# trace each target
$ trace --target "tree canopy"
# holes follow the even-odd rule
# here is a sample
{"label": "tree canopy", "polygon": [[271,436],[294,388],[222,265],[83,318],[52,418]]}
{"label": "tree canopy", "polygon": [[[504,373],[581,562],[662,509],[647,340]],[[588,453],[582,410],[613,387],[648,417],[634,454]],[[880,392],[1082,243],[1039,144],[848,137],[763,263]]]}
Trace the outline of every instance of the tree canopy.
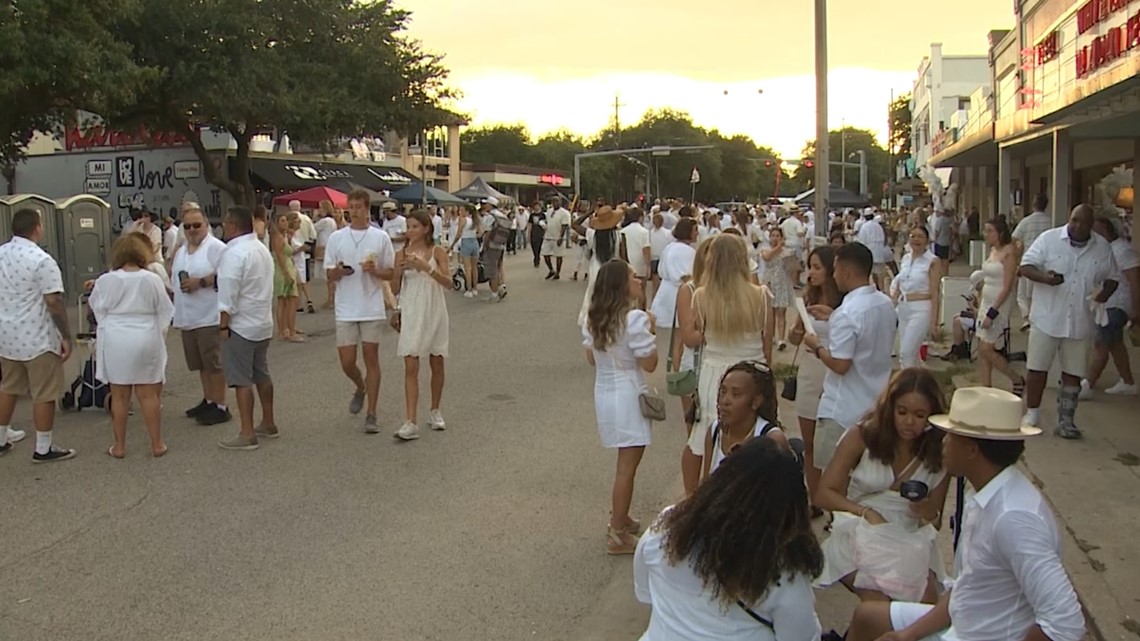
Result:
{"label": "tree canopy", "polygon": [[[829,172],[831,186],[841,186],[845,183],[848,190],[858,193],[860,176],[858,151],[863,151],[866,155],[869,197],[874,201],[883,197],[883,185],[887,179],[889,161],[887,152],[879,143],[872,131],[853,127],[845,127],[839,130],[830,131],[828,143],[832,165]],[[797,177],[802,176],[804,184],[814,188],[814,168],[800,167],[796,173]],[[806,142],[803,152],[803,158],[814,158],[816,147],[816,140]],[[842,159],[842,152],[846,149],[848,166],[843,167],[838,164]]]}
{"label": "tree canopy", "polygon": [[905,94],[895,99],[890,106],[890,114],[891,130],[888,145],[895,155],[902,159],[908,158],[911,153],[912,116],[910,106],[912,98],[911,94]]}
{"label": "tree canopy", "polygon": [[[338,138],[393,130],[408,134],[449,120],[441,105],[451,95],[443,83],[447,74],[440,57],[426,52],[405,33],[410,13],[395,8],[390,0],[95,0],[78,4],[64,0],[22,0],[6,9],[20,15],[19,31],[25,23],[46,34],[46,47],[29,36],[0,46],[0,65],[11,60],[17,76],[4,82],[29,86],[34,99],[9,124],[7,115],[0,120],[1,158],[12,158],[35,130],[56,130],[79,109],[98,113],[109,127],[139,126],[187,135],[204,166],[206,178],[241,203],[252,204],[254,195],[248,172],[249,145],[254,135],[274,129],[287,131],[293,140],[324,148]],[[234,170],[227,175],[211,162],[199,135],[203,127],[231,134],[237,147]]]}

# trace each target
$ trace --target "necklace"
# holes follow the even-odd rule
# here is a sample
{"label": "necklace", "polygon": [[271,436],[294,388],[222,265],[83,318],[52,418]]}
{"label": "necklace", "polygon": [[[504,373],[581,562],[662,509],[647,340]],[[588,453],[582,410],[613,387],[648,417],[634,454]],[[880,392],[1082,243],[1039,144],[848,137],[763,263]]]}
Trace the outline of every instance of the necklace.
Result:
{"label": "necklace", "polygon": [[[349,231],[350,238],[354,245],[354,249],[359,249],[360,245],[367,236],[369,229],[359,230],[355,230],[350,228]],[[362,231],[362,233],[358,240],[354,233],[352,233],[356,231]]]}

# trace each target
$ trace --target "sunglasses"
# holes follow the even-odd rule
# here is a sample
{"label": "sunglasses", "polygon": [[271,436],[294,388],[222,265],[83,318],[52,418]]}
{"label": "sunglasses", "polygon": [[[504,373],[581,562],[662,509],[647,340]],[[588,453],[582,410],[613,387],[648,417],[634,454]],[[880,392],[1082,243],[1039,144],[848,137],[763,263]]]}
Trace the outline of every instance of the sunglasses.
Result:
{"label": "sunglasses", "polygon": [[204,223],[184,223],[183,226],[184,229],[198,229],[202,227]]}

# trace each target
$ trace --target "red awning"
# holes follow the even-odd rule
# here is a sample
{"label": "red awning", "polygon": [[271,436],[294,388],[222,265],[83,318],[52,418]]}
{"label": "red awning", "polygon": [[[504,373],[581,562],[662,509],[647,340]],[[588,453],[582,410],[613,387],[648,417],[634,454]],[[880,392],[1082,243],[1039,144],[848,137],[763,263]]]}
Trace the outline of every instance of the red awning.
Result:
{"label": "red awning", "polygon": [[331,201],[334,206],[341,209],[347,208],[347,195],[330,187],[319,186],[279,196],[273,199],[273,205],[286,205],[291,201],[296,200],[300,202],[301,206],[310,209],[316,209],[323,200]]}

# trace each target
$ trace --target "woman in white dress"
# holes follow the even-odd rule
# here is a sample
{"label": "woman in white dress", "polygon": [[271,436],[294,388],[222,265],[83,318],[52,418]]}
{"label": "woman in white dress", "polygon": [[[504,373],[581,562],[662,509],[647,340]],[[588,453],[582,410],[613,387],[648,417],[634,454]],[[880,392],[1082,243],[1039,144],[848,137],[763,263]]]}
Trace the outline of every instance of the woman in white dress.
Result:
{"label": "woman in white dress", "polygon": [[656,329],[653,316],[635,308],[643,287],[632,268],[622,260],[612,260],[600,268],[591,300],[587,322],[582,329],[587,361],[596,369],[594,398],[598,431],[603,448],[618,449],[617,464],[612,492],[611,518],[607,530],[606,546],[608,554],[633,554],[642,524],[629,515],[637,467],[650,440],[651,421],[640,412],[639,396],[648,390],[643,372],[655,371],[658,360],[655,335]]}
{"label": "woman in white dress", "polygon": [[[834,457],[825,470],[815,497],[815,505],[834,513],[831,535],[824,543],[825,568],[816,585],[826,587],[839,581],[865,601],[889,599],[935,603],[944,567],[933,530],[940,528],[949,480],[942,463],[942,431],[930,428],[928,417],[943,413],[947,405],[938,381],[924,368],[910,368],[896,372],[876,406],[866,419],[841,438]],[[888,594],[867,586],[889,584],[889,578],[866,571],[867,575],[859,578],[861,546],[875,543],[876,527],[886,525],[895,536],[914,537],[917,546],[922,547],[929,571],[925,578],[920,568],[911,582],[917,585],[917,591],[909,594]],[[907,481],[920,481],[926,489],[925,499],[911,501],[901,495],[902,484]],[[880,541],[875,551],[880,553],[885,544]]]}
{"label": "woman in white dress", "polygon": [[767,288],[752,284],[746,246],[742,238],[732,235],[720,235],[712,239],[702,282],[693,295],[694,316],[691,322],[680,328],[682,340],[687,347],[701,347],[698,390],[698,401],[701,405],[700,414],[688,441],[688,447],[695,456],[703,457],[707,434],[716,417],[713,408],[722,376],[733,365],[741,361],[760,360],[765,363],[771,362],[772,338],[774,319],[771,303],[771,294]]}
{"label": "woman in white dress", "polygon": [[1005,356],[996,347],[1008,341],[1007,331],[1010,325],[1010,315],[1016,294],[1019,259],[1008,225],[1003,217],[997,217],[985,223],[984,238],[991,251],[982,265],[983,283],[979,306],[976,332],[979,342],[978,372],[981,386],[992,386],[992,373],[995,368],[1010,379],[1013,393],[1022,396],[1025,389],[1025,379],[1013,370]]}
{"label": "woman in white dress", "polygon": [[677,327],[675,318],[677,294],[683,282],[691,276],[698,232],[696,222],[689,218],[683,218],[673,227],[672,234],[674,239],[662,252],[658,265],[659,285],[650,309],[656,317],[662,321],[663,326]]}
{"label": "woman in white dress", "polygon": [[786,310],[794,304],[794,292],[791,278],[787,270],[789,250],[786,246],[783,230],[774,226],[769,232],[769,247],[761,250],[761,258],[766,264],[764,270],[765,278],[764,282],[772,294],[772,306],[775,317],[774,334],[778,342],[778,347],[782,352],[786,347]]}
{"label": "woman in white dress", "polygon": [[432,218],[425,210],[416,210],[407,216],[406,246],[396,253],[392,291],[400,299],[397,326],[400,330],[397,353],[404,358],[406,421],[400,430],[400,434],[418,436],[417,413],[419,397],[419,377],[420,359],[427,355],[431,372],[431,399],[428,425],[435,430],[444,430],[446,426],[440,408],[445,378],[444,362],[449,350],[449,320],[445,292],[451,288],[451,281],[447,250],[433,243]]}
{"label": "woman in white dress", "polygon": [[587,241],[584,251],[587,256],[586,278],[587,286],[578,319],[579,326],[584,326],[587,320],[588,312],[596,277],[601,265],[618,256],[618,246],[619,238],[616,231],[623,218],[623,213],[605,205],[590,217],[586,227],[577,229]]}
{"label": "woman in white dress", "polygon": [[[810,496],[814,496],[819,484],[821,472],[814,464],[814,431],[818,416],[818,408],[823,389],[823,382],[827,369],[811,350],[803,349],[797,361],[797,389],[795,402],[797,418],[804,443],[804,469]],[[824,245],[811,250],[807,263],[807,286],[804,293],[804,301],[807,306],[822,305],[834,310],[842,303],[842,296],[834,277],[835,247]],[[829,335],[829,319],[812,319],[812,329],[825,345]],[[803,322],[798,315],[790,335],[791,343],[800,345],[806,332]],[[822,517],[822,510],[812,505],[812,518]]]}
{"label": "woman in white dress", "polygon": [[[676,310],[677,324],[681,327],[690,326],[696,322],[696,314],[693,305],[693,294],[704,279],[708,253],[712,243],[707,240],[698,246],[694,258],[691,277],[683,284],[678,293]],[[687,496],[691,495],[699,483],[701,472],[701,457],[690,450],[687,444],[687,439],[691,436],[698,414],[695,395],[684,395],[680,397],[686,429],[686,444],[682,447],[681,464],[683,484]],[[671,328],[670,343],[672,350],[669,355],[669,371],[685,371],[695,369],[697,354],[700,348],[691,348],[685,345],[677,328]],[[713,407],[708,407],[707,411],[713,411]]]}
{"label": "woman in white dress", "polygon": [[166,454],[167,448],[161,433],[161,395],[167,359],[165,336],[173,317],[173,305],[159,276],[146,269],[152,258],[148,239],[130,233],[117,241],[113,249],[112,271],[97,278],[88,303],[99,327],[99,336],[96,342],[96,377],[110,386],[112,422],[115,442],[107,452],[114,458],[124,458],[128,413],[132,390],[138,400],[151,441],[152,456],[158,457]]}
{"label": "woman in white dress", "polygon": [[[319,203],[318,218],[314,224],[314,228],[317,234],[314,251],[314,262],[318,273],[323,273],[324,269],[323,263],[325,252],[329,237],[343,225],[343,218],[330,201],[324,200]],[[327,310],[333,309],[335,302],[335,282],[327,279],[327,301],[320,307]]]}
{"label": "woman in white dress", "polygon": [[939,292],[942,274],[940,261],[930,248],[930,238],[926,229],[920,225],[910,229],[908,251],[904,256],[898,273],[892,281],[889,290],[892,300],[896,303],[899,323],[899,362],[901,369],[922,365],[921,346],[936,334],[938,326]]}
{"label": "woman in white dress", "polygon": [[822,570],[822,553],[807,515],[807,495],[797,460],[771,438],[753,438],[729,455],[693,495],[662,512],[638,544],[634,560],[634,587],[637,600],[652,606],[650,621],[640,641],[702,640],[707,641],[816,641],[821,637],[811,582]]}

